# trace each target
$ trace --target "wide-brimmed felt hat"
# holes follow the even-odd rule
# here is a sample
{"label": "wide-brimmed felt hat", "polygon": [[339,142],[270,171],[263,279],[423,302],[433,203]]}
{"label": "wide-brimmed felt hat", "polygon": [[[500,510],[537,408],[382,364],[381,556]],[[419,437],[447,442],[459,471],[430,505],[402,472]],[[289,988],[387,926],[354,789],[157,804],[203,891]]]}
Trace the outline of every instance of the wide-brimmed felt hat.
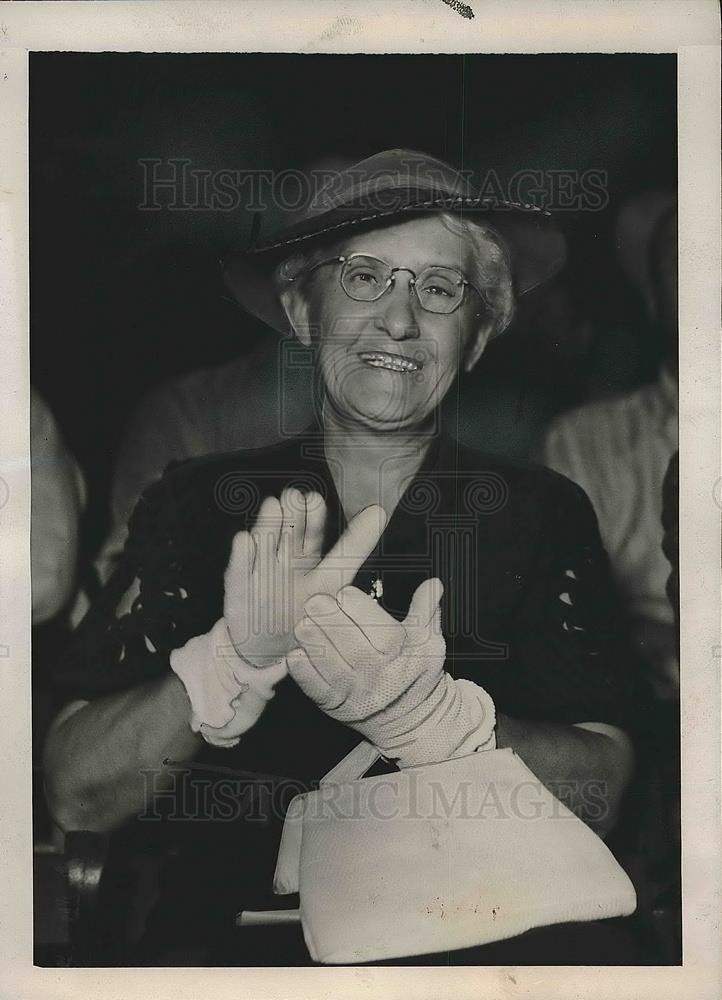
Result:
{"label": "wide-brimmed felt hat", "polygon": [[249,247],[232,251],[222,262],[225,283],[239,303],[248,311],[282,333],[291,331],[273,282],[273,269],[283,260],[320,242],[336,242],[348,232],[374,227],[374,222],[387,222],[424,213],[447,211],[466,219],[491,225],[503,240],[508,250],[516,295],[522,295],[553,277],[566,261],[566,241],[549,212],[534,206],[482,195],[475,191],[467,178],[449,164],[421,152],[405,149],[384,151],[330,175],[302,210],[289,214],[283,226],[270,235],[255,239]]}

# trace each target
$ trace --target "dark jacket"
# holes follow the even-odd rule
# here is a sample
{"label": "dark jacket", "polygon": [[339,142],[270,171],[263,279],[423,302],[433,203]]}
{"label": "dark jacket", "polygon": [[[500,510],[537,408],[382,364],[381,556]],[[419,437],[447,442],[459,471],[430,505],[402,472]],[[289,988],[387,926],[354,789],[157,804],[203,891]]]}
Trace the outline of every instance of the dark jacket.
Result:
{"label": "dark jacket", "polygon": [[[355,584],[367,591],[378,572],[382,573],[384,607],[397,618],[405,616],[412,593],[422,580],[436,574],[445,584],[442,612],[449,673],[478,682],[494,697],[498,712],[521,718],[569,723],[593,721],[612,723],[633,731],[644,710],[638,667],[628,642],[625,622],[613,589],[593,510],[581,488],[543,467],[521,466],[474,452],[441,435],[432,442],[423,464],[393,514],[378,547],[357,576]],[[325,552],[344,529],[343,514],[324,455],[322,438],[313,431],[270,448],[195,459],[170,467],[161,481],[144,492],[131,519],[129,538],[120,565],[78,630],[56,678],[64,700],[93,697],[130,688],[169,671],[169,653],[193,636],[207,632],[223,613],[223,578],[234,533],[251,526],[262,499],[290,485],[324,494],[328,508]],[[361,739],[354,731],[328,718],[286,677],[257,725],[230,751],[205,746],[192,766],[179,767],[175,795],[164,794],[136,826],[178,845],[173,876],[166,875],[163,909],[177,935],[213,940],[232,931],[234,913],[242,907],[273,905],[270,888],[283,815],[292,795],[311,786]],[[136,578],[141,590],[129,613],[116,618],[117,604]],[[265,775],[248,784],[242,773],[248,770]]]}

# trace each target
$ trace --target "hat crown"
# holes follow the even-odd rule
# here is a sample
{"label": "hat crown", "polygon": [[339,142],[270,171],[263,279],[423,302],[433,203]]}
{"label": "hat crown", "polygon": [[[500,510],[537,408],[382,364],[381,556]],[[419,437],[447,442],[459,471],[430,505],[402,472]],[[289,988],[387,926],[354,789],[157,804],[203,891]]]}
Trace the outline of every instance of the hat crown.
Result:
{"label": "hat crown", "polygon": [[388,192],[400,190],[414,190],[431,194],[461,197],[473,197],[475,193],[467,178],[449,164],[419,151],[401,148],[382,151],[338,172],[329,178],[310,202],[305,215],[307,220],[361,200],[367,201]]}

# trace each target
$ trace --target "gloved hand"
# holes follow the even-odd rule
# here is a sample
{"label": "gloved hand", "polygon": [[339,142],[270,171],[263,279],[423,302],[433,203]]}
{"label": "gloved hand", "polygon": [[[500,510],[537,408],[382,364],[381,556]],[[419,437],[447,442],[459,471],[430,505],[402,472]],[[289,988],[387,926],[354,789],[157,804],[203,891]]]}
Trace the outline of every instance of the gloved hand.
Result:
{"label": "gloved hand", "polygon": [[306,615],[296,627],[295,634],[300,646],[287,656],[288,671],[299,686],[327,715],[356,729],[387,758],[396,759],[401,767],[437,762],[495,746],[495,715],[493,701],[482,688],[470,681],[453,679],[444,669],[446,645],[441,629],[440,601],[444,590],[440,579],[425,580],[415,591],[404,623],[399,623],[370,598],[352,585],[341,589],[335,600],[327,595],[316,595],[305,604]]}
{"label": "gloved hand", "polygon": [[251,532],[241,531],[235,537],[225,577],[224,615],[235,650],[246,661],[257,666],[266,666],[278,661],[295,645],[293,634],[295,624],[302,618],[304,604],[311,595],[321,593],[333,595],[343,586],[351,582],[376,545],[386,524],[386,513],[377,505],[368,506],[356,515],[331,551],[320,560],[327,507],[318,493],[303,494],[297,488],[282,491],[280,500],[268,496],[263,502]]}
{"label": "gloved hand", "polygon": [[209,632],[190,639],[184,646],[172,651],[170,657],[171,667],[183,683],[191,706],[190,727],[195,732],[199,732],[208,743],[221,747],[235,747],[242,735],[254,725],[273,696],[275,686],[287,673],[285,657],[272,666],[261,669],[246,662],[235,653],[224,619],[220,619]]}

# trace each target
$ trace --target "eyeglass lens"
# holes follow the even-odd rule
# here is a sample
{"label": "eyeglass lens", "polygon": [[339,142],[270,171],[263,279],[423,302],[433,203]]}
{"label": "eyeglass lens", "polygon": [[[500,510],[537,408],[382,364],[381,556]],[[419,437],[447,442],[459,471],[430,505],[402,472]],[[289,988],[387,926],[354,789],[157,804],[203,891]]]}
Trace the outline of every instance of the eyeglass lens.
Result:
{"label": "eyeglass lens", "polygon": [[[453,311],[463,298],[465,286],[463,276],[454,269],[439,265],[425,267],[416,277],[414,286],[421,306],[428,311],[435,313],[447,313]],[[388,289],[394,278],[392,268],[387,264],[375,258],[357,254],[345,262],[340,276],[343,289],[349,297],[358,301],[376,301]]]}

